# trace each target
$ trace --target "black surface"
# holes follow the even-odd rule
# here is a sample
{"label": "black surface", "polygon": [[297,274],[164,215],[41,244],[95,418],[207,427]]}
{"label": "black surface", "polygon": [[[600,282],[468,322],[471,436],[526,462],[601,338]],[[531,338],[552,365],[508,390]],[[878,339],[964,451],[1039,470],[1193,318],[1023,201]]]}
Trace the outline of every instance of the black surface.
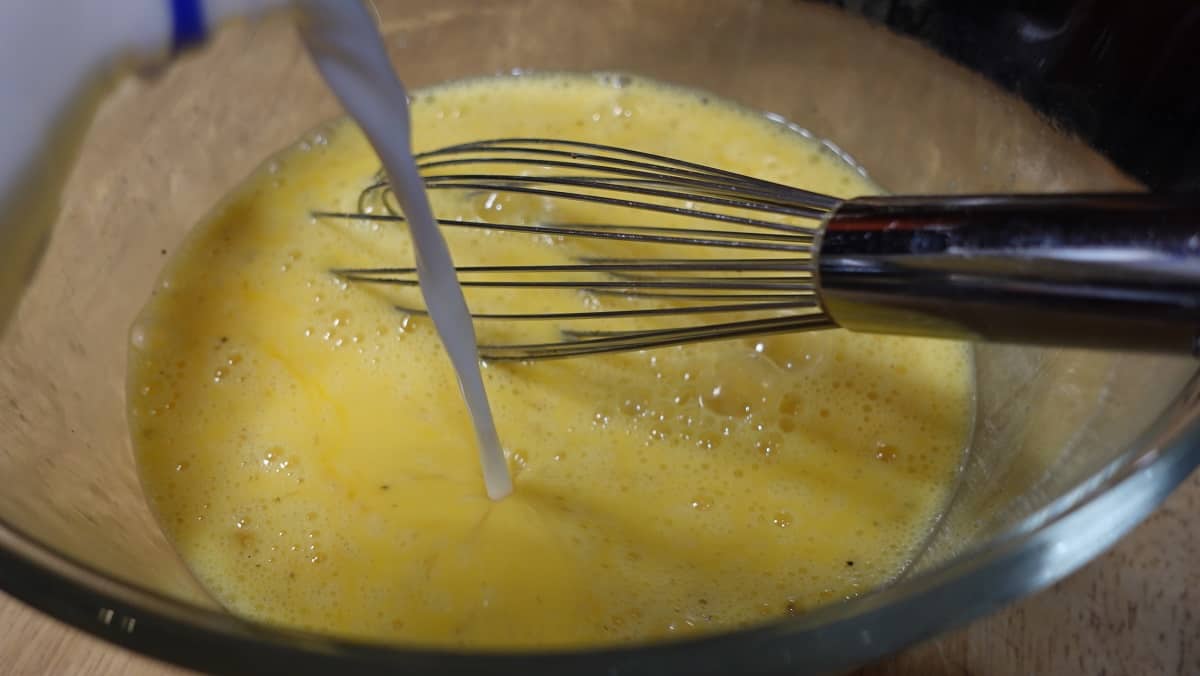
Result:
{"label": "black surface", "polygon": [[1200,191],[1200,3],[1196,0],[1042,0],[831,0],[835,4],[883,22],[898,32],[913,36],[1024,98],[1053,120],[1081,136],[1112,159],[1120,167],[1155,190]]}

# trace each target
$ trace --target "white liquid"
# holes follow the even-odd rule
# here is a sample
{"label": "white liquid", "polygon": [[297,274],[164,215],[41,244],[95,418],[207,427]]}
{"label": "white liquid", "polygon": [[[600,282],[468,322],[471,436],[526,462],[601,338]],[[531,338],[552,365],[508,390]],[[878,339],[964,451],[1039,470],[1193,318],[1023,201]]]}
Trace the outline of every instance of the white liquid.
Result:
{"label": "white liquid", "polygon": [[411,150],[407,93],[395,74],[375,26],[362,3],[343,0],[302,0],[302,37],[320,71],[349,114],[355,119],[377,152],[409,226],[414,245],[420,289],[436,329],[456,371],[460,387],[475,427],[487,493],[495,501],[512,492],[512,484],[479,368],[476,335],[447,245],[435,220]]}

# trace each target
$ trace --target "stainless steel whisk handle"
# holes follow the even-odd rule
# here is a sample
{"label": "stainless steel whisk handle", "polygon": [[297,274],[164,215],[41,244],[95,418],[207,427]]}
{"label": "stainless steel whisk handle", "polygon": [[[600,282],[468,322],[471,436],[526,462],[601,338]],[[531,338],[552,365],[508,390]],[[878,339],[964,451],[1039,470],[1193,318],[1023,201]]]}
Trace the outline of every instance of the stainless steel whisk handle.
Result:
{"label": "stainless steel whisk handle", "polygon": [[839,326],[856,331],[946,337],[985,341],[1181,353],[1200,356],[1200,197],[1133,194],[1093,194],[858,198],[841,203],[823,223],[816,249],[817,284],[823,309]]}

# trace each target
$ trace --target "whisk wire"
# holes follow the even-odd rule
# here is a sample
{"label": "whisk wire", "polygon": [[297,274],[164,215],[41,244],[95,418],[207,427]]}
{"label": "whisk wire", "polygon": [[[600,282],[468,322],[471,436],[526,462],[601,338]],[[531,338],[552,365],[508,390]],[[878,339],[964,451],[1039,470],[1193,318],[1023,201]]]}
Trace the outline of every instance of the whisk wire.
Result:
{"label": "whisk wire", "polygon": [[[426,152],[415,156],[421,167],[423,159],[459,153],[517,152],[533,155],[566,157],[602,163],[606,167],[632,167],[652,170],[681,179],[690,177],[723,179],[730,182],[723,184],[735,190],[775,197],[782,206],[808,205],[826,212],[836,206],[840,201],[833,197],[783,184],[759,179],[709,166],[680,159],[637,150],[586,142],[539,138],[507,138],[470,142]],[[596,151],[603,154],[585,153],[580,150]],[[469,159],[461,159],[459,163],[469,162]]]}
{"label": "whisk wire", "polygon": [[[597,190],[614,190],[643,195],[660,197],[684,201],[702,201],[727,207],[747,209],[751,208],[732,201],[719,201],[714,198],[700,200],[697,195],[646,188],[627,187],[622,188],[585,178],[579,180],[572,177],[541,177],[527,182],[527,177],[510,177],[502,178],[491,175],[465,175],[444,180],[427,179],[426,184],[427,189],[442,189],[447,188],[463,190],[496,191],[594,203],[715,221],[753,227],[798,233],[807,232],[798,226],[712,211],[704,211],[688,206],[679,206],[579,192],[572,192],[519,184],[532,183],[572,186]],[[815,212],[808,217],[817,218],[824,212]]]}
{"label": "whisk wire", "polygon": [[[797,296],[797,300],[778,302],[732,303],[719,305],[685,306],[615,310],[590,310],[573,312],[521,313],[471,313],[472,318],[486,320],[524,321],[607,319],[628,317],[673,316],[692,314],[738,313],[741,312],[812,307],[817,305],[815,298],[801,299]],[[403,306],[396,306],[397,311],[416,316],[427,316],[428,312],[422,309]]]}
{"label": "whisk wire", "polygon": [[674,329],[617,332],[599,337],[571,340],[562,342],[501,345],[480,344],[480,354],[483,359],[496,361],[511,360],[527,361],[590,355],[633,350],[639,350],[698,342],[834,327],[833,322],[823,315],[812,314],[784,317],[700,325]]}
{"label": "whisk wire", "polygon": [[[810,218],[819,217],[828,210],[819,206],[797,206],[774,191],[757,190],[750,186],[674,177],[644,172],[619,170],[615,175],[532,176],[493,174],[436,174],[425,177],[429,188],[456,187],[454,181],[497,181],[503,183],[525,182],[583,186],[587,188],[629,192],[645,195],[683,199],[691,201]],[[497,157],[429,163],[420,168],[425,169],[464,164],[490,164],[548,166],[594,171],[596,167],[570,162],[555,161],[547,162],[531,158]],[[681,193],[676,190],[682,187],[688,188],[690,193]]]}
{"label": "whisk wire", "polygon": [[[658,228],[651,226],[631,226],[600,224],[540,225],[524,225],[485,221],[472,221],[449,219],[436,219],[439,225],[445,227],[482,229],[543,235],[631,241],[635,242],[800,253],[811,252],[811,245],[807,243],[786,244],[780,243],[759,243],[760,239],[770,242],[780,241],[778,237],[757,237],[752,233],[744,233],[686,228]],[[407,221],[401,215],[354,212],[312,211],[312,217],[351,220],[402,223]],[[669,232],[697,235],[693,237],[652,234]]]}

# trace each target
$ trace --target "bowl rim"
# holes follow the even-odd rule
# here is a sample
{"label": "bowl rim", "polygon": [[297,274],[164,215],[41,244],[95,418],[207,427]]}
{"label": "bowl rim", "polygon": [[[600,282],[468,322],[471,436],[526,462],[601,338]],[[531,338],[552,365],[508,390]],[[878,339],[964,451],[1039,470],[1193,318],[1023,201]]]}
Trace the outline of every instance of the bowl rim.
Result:
{"label": "bowl rim", "polygon": [[990,612],[1057,581],[1105,551],[1140,522],[1200,464],[1200,371],[1196,372],[1158,418],[1115,461],[1001,535],[939,565],[862,596],[819,608],[801,616],[695,638],[572,650],[458,652],[447,649],[365,642],[255,623],[218,610],[205,608],[123,581],[59,551],[0,518],[0,589],[50,616],[111,643],[183,667],[230,674],[325,673],[336,669],[434,671],[453,674],[526,672],[621,675],[629,674],[772,673],[786,670],[835,671],[867,663]]}

